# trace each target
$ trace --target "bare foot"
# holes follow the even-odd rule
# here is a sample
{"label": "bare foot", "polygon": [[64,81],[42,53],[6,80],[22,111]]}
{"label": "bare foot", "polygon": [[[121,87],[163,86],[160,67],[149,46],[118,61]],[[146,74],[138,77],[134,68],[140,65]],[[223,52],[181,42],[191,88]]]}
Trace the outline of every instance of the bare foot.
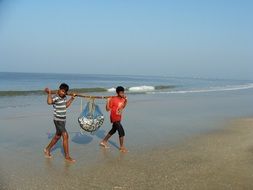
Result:
{"label": "bare foot", "polygon": [[107,144],[107,143],[102,141],[102,143],[101,141],[99,145],[105,148],[110,148]]}
{"label": "bare foot", "polygon": [[119,148],[120,152],[125,153],[129,152],[125,147],[121,147]]}
{"label": "bare foot", "polygon": [[66,157],[65,159],[67,162],[74,163],[77,161],[75,160],[70,157]]}
{"label": "bare foot", "polygon": [[51,152],[46,149],[42,150],[44,151],[44,154],[45,158],[52,158],[51,154],[49,153]]}

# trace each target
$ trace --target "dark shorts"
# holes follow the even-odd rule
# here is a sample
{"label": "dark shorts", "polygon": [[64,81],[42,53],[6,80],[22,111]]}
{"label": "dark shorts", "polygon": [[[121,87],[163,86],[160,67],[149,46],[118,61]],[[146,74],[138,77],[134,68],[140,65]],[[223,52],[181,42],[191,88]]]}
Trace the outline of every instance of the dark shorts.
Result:
{"label": "dark shorts", "polygon": [[115,122],[112,124],[112,128],[109,132],[110,135],[112,135],[117,131],[118,131],[119,137],[124,137],[125,135],[125,133],[123,127],[120,122]]}
{"label": "dark shorts", "polygon": [[61,135],[63,132],[67,132],[65,127],[66,121],[60,121],[54,120],[55,127],[56,129],[56,133],[57,135]]}

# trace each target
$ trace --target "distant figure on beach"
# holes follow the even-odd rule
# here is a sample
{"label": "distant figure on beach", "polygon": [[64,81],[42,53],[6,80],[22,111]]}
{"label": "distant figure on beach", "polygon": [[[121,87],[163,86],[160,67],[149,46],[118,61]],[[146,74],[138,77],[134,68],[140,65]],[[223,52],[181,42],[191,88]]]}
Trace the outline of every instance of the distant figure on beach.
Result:
{"label": "distant figure on beach", "polygon": [[116,89],[117,96],[114,96],[110,98],[108,98],[106,106],[106,110],[109,111],[110,111],[110,119],[112,124],[112,128],[106,136],[99,145],[105,148],[109,148],[108,144],[107,143],[110,137],[117,131],[118,131],[119,137],[120,148],[118,149],[122,152],[127,152],[127,150],[124,145],[124,138],[125,134],[122,124],[121,126],[122,112],[125,107],[126,107],[127,103],[127,98],[124,92],[125,90],[122,86],[118,86]]}
{"label": "distant figure on beach", "polygon": [[52,95],[52,91],[48,88],[45,89],[45,91],[48,95],[47,100],[48,105],[53,105],[54,109],[54,122],[56,130],[56,133],[51,141],[48,145],[44,150],[44,154],[46,158],[52,158],[51,154],[51,150],[52,148],[58,141],[62,136],[63,140],[63,145],[65,156],[65,160],[69,162],[75,162],[75,160],[70,157],[69,152],[68,134],[65,127],[66,121],[66,110],[71,104],[75,98],[75,94],[73,94],[71,98],[68,101],[66,97],[69,88],[68,84],[62,83],[59,87],[58,92],[54,95]]}

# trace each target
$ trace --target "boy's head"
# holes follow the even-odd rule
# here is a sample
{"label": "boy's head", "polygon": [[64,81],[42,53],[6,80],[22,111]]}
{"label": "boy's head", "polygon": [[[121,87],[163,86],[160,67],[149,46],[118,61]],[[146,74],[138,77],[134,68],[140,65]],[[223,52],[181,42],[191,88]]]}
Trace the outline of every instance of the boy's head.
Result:
{"label": "boy's head", "polygon": [[69,86],[67,84],[63,83],[59,86],[59,88],[58,93],[60,97],[65,97],[69,89]]}
{"label": "boy's head", "polygon": [[125,93],[124,95],[125,90],[124,87],[120,86],[119,85],[116,89],[116,94],[117,92],[118,96],[123,97],[121,98],[125,97]]}

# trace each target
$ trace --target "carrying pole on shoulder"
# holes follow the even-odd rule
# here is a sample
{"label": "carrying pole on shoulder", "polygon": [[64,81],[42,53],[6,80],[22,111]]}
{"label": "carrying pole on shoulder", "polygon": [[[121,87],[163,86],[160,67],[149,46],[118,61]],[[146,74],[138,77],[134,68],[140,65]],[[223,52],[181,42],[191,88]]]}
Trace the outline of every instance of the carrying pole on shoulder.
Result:
{"label": "carrying pole on shoulder", "polygon": [[[87,95],[81,94],[77,94],[73,92],[70,92],[65,95],[71,96],[75,95],[77,97],[91,99],[107,99],[112,97],[114,96],[97,96]],[[51,94],[56,94],[57,92],[57,90],[53,90],[52,92],[51,90]]]}
{"label": "carrying pole on shoulder", "polygon": [[94,96],[88,95],[78,94],[73,93],[69,93],[66,95],[73,96],[75,94],[75,96],[83,98],[94,99],[107,99],[113,97],[111,96]]}

